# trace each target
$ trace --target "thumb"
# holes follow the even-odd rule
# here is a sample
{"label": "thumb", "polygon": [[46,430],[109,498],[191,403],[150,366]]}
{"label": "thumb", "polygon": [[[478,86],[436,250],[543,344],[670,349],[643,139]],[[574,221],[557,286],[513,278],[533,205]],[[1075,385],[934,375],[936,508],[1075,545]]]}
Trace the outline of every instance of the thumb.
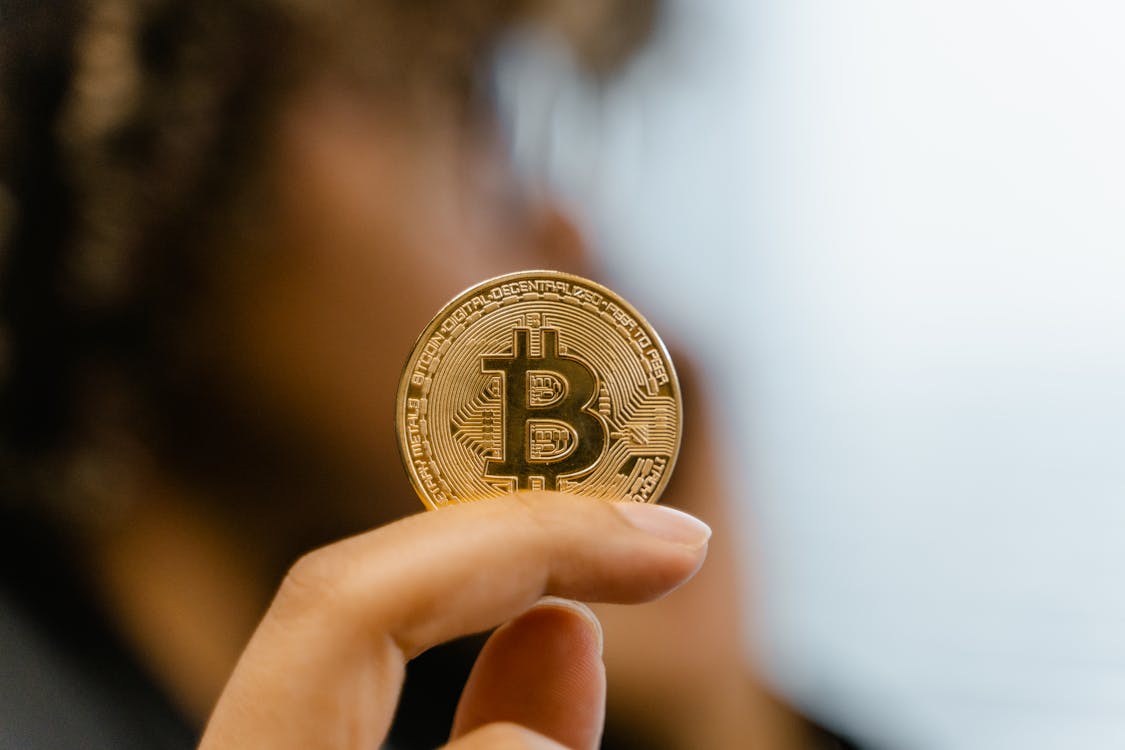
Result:
{"label": "thumb", "polygon": [[569,600],[548,597],[495,632],[482,649],[464,690],[454,722],[452,737],[457,738],[488,724],[506,722],[520,725],[552,739],[573,750],[591,750],[599,746],[605,715],[605,670],[601,657],[602,635],[597,619],[586,606]]}

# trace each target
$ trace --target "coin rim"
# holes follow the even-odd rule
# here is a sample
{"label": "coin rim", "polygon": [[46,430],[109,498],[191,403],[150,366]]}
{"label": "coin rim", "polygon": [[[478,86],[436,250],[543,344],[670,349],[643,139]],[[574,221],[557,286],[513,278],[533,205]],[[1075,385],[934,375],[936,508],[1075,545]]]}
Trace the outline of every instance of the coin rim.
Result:
{"label": "coin rim", "polygon": [[[572,273],[543,269],[533,269],[506,273],[485,279],[464,289],[440,307],[416,338],[401,369],[396,396],[394,426],[400,460],[414,490],[427,510],[440,510],[444,506],[433,503],[422,489],[413,469],[403,427],[404,422],[406,393],[409,388],[408,374],[411,370],[421,346],[433,334],[445,312],[482,288],[519,278],[544,277],[587,285],[620,303],[625,311],[641,323],[663,355],[668,365],[670,383],[679,408],[674,447],[666,470],[646,503],[656,503],[669,483],[680,453],[683,429],[683,406],[682,391],[673,360],[663,340],[648,320],[622,295],[595,281]],[[476,501],[469,500],[447,505],[458,505]],[[611,502],[629,502],[626,500],[603,500]]]}

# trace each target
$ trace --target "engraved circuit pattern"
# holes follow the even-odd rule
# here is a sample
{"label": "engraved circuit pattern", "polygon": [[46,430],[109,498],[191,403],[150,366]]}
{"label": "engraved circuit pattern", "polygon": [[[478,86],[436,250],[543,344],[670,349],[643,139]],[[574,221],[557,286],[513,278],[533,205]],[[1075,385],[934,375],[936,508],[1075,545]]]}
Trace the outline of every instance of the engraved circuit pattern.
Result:
{"label": "engraved circuit pattern", "polygon": [[411,480],[429,508],[529,489],[551,489],[610,500],[654,501],[667,483],[679,448],[681,417],[680,393],[671,362],[656,334],[630,306],[607,289],[578,277],[547,270],[514,274],[484,282],[456,298],[428,325],[407,363],[398,397],[397,422],[400,446]]}

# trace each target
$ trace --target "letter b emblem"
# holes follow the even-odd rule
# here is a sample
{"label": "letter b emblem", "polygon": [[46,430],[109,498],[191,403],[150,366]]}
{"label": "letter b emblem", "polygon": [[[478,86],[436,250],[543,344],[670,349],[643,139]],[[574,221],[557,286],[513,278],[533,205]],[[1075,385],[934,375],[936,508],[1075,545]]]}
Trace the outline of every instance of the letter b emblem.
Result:
{"label": "letter b emblem", "polygon": [[503,458],[486,462],[485,476],[497,478],[515,478],[517,490],[531,489],[533,477],[541,477],[544,489],[558,489],[558,479],[578,477],[592,470],[604,450],[607,438],[606,428],[600,415],[590,410],[597,391],[597,379],[594,372],[582,361],[558,353],[558,330],[550,328],[539,328],[541,340],[540,357],[530,354],[530,328],[515,328],[512,356],[492,355],[482,357],[482,371],[502,373],[503,379]]}

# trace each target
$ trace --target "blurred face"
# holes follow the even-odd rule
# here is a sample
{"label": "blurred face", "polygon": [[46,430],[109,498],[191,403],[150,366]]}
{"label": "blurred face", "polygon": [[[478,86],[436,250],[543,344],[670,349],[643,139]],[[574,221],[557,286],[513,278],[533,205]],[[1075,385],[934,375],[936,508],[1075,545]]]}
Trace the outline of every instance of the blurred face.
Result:
{"label": "blurred face", "polygon": [[330,456],[331,471],[347,473],[349,482],[379,494],[365,510],[385,517],[419,509],[399,463],[393,425],[394,399],[401,368],[416,336],[441,305],[462,289],[487,277],[522,268],[575,265],[555,252],[573,244],[566,225],[520,201],[501,155],[486,134],[470,132],[438,116],[396,119],[386,108],[367,104],[339,89],[327,86],[301,93],[281,118],[268,187],[267,225],[254,234],[263,241],[229,277],[215,325],[226,343],[236,386],[248,407],[277,416],[315,454]]}

